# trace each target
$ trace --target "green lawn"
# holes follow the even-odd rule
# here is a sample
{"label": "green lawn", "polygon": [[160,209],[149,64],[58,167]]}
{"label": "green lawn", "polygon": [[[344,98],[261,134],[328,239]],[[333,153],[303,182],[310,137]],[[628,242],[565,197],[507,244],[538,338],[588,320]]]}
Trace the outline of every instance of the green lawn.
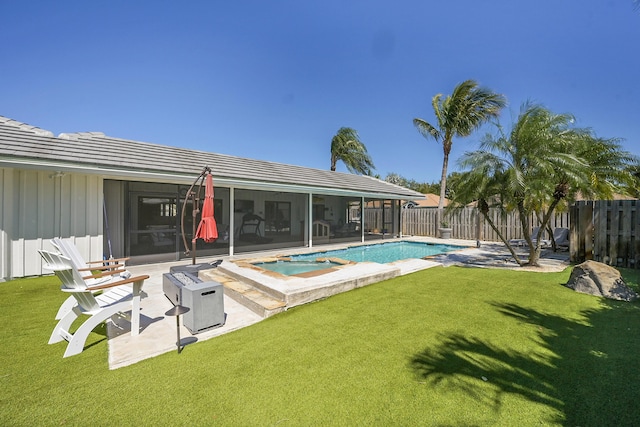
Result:
{"label": "green lawn", "polygon": [[[452,267],[438,267],[373,285],[290,310],[245,329],[187,347],[181,354],[173,352],[114,371],[108,370],[104,329],[94,331],[83,354],[62,360],[65,343],[47,346],[57,308],[64,298],[51,277],[22,280],[0,284],[0,338],[0,425],[227,425],[232,426],[371,425],[482,426],[568,425],[572,426],[637,425],[640,418],[640,366],[640,304],[615,302],[575,293],[560,285],[568,279],[569,270],[562,273],[535,273]],[[625,277],[636,289],[640,281],[638,272],[626,270]]]}

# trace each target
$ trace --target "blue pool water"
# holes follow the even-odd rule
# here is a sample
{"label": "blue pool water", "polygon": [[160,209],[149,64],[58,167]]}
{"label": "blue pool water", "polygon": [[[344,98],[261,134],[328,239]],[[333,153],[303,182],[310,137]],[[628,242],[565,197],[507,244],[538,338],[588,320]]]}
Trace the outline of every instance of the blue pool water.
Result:
{"label": "blue pool water", "polygon": [[302,261],[282,261],[258,263],[254,264],[255,266],[289,276],[299,274],[325,269],[340,265],[340,264],[332,262],[315,262],[315,260],[304,260]]}
{"label": "blue pool water", "polygon": [[303,261],[314,260],[318,258],[337,258],[357,262],[365,262],[388,263],[406,259],[425,257],[462,249],[462,246],[416,242],[402,241],[350,247],[345,249],[311,253],[310,254],[294,255],[290,257],[292,261]]}

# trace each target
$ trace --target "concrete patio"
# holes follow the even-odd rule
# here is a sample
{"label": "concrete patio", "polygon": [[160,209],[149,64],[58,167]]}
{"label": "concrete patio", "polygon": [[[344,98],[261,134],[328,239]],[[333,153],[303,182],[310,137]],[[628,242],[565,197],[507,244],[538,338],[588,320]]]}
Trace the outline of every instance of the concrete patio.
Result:
{"label": "concrete patio", "polygon": [[[408,240],[466,246],[463,250],[436,256],[428,260],[412,259],[389,264],[361,263],[350,265],[329,274],[306,278],[292,278],[284,280],[241,267],[234,261],[262,256],[269,256],[281,251],[222,258],[223,262],[216,269],[210,270],[209,280],[223,281],[232,279],[216,277],[216,270],[235,276],[242,276],[251,282],[259,282],[283,295],[284,306],[275,308],[270,314],[266,312],[256,313],[256,309],[238,302],[242,297],[234,287],[243,287],[241,283],[225,284],[224,309],[226,317],[224,325],[195,335],[191,334],[181,321],[181,343],[188,345],[215,337],[259,322],[266,316],[288,308],[397,276],[437,266],[461,265],[489,268],[504,268],[541,271],[561,271],[568,266],[568,253],[544,251],[540,263],[541,267],[518,267],[503,244],[487,242],[477,249],[474,242],[425,238],[405,238]],[[148,295],[141,303],[141,333],[135,337],[131,337],[129,321],[117,319],[108,323],[109,345],[109,368],[115,369],[171,351],[177,351],[176,340],[176,318],[164,315],[173,305],[164,295],[162,287],[162,277],[172,266],[189,264],[188,259],[177,262],[127,267],[134,274],[146,274],[150,276],[143,288]],[[197,263],[207,263],[221,258],[201,258]],[[295,252],[311,252],[319,249],[303,248]],[[324,245],[321,250],[333,249]],[[227,294],[236,292],[233,299]],[[201,277],[206,278],[207,273],[201,272]],[[527,255],[521,247],[518,252]]]}

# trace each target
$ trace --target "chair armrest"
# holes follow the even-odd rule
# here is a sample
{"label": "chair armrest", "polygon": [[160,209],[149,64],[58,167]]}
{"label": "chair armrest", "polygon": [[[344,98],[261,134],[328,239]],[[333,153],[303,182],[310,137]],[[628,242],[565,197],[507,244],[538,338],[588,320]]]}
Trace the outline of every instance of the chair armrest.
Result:
{"label": "chair armrest", "polygon": [[120,281],[104,284],[100,284],[95,286],[87,287],[88,290],[96,290],[109,288],[127,284],[131,283],[140,282],[145,280],[150,277],[147,275],[143,275],[141,276],[137,276],[126,279]]}
{"label": "chair armrest", "polygon": [[101,266],[87,267],[78,269],[79,272],[89,271],[102,270],[111,270],[111,269],[124,267],[124,264],[122,264],[118,263],[118,264],[105,265]]}
{"label": "chair armrest", "polygon": [[122,269],[119,270],[107,271],[95,274],[85,276],[81,276],[84,280],[93,278],[94,279],[101,278],[107,276],[111,276],[120,274],[126,272],[126,270]]}
{"label": "chair armrest", "polygon": [[87,261],[86,264],[95,264],[114,263],[118,263],[122,261],[126,261],[130,259],[129,257],[123,257],[125,258],[120,258],[108,259],[96,261]]}

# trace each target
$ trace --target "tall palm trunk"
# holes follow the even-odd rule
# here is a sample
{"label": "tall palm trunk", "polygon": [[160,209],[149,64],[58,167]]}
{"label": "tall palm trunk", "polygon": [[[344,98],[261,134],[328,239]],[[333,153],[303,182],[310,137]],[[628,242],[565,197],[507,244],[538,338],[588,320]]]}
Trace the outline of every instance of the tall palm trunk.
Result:
{"label": "tall palm trunk", "polygon": [[[527,243],[529,250],[529,258],[528,262],[519,265],[539,266],[539,261],[541,254],[541,243],[542,241],[540,232],[538,233],[535,246],[533,243],[532,237],[530,233],[530,225],[528,219],[529,217],[525,210],[524,199],[519,199],[517,203],[517,208],[525,240]],[[543,225],[542,223],[539,230],[543,230],[546,225],[543,218]],[[549,215],[545,217],[547,223],[550,216]],[[511,247],[508,243],[507,245],[511,250]],[[553,203],[554,207],[558,203]]]}
{"label": "tall palm trunk", "polygon": [[446,194],[446,185],[448,162],[448,157],[449,159],[448,153],[445,152],[443,160],[442,172],[441,176],[440,185],[440,197],[438,205],[437,216],[437,227],[440,227],[442,225],[444,209],[444,202]]}
{"label": "tall palm trunk", "polygon": [[495,224],[490,217],[487,212],[481,211],[483,216],[490,226],[497,234],[500,239],[506,246],[510,252],[512,256],[518,265],[522,266],[526,264],[520,259],[515,251],[511,245],[510,245],[501,231]]}
{"label": "tall palm trunk", "polygon": [[452,144],[451,137],[446,137],[443,141],[443,161],[440,184],[440,197],[438,205],[437,216],[437,227],[440,227],[442,225],[444,210],[444,202],[446,194],[446,186],[448,163],[449,156],[451,149]]}
{"label": "tall palm trunk", "polygon": [[[519,258],[517,254],[513,248],[506,239],[506,238],[500,229],[496,225],[488,214],[489,212],[489,207],[487,202],[484,198],[480,198],[477,202],[479,211],[493,230],[495,231],[499,238],[506,246],[514,259],[519,266],[523,266],[525,263]],[[479,244],[479,239],[478,242],[478,247],[480,247]]]}

